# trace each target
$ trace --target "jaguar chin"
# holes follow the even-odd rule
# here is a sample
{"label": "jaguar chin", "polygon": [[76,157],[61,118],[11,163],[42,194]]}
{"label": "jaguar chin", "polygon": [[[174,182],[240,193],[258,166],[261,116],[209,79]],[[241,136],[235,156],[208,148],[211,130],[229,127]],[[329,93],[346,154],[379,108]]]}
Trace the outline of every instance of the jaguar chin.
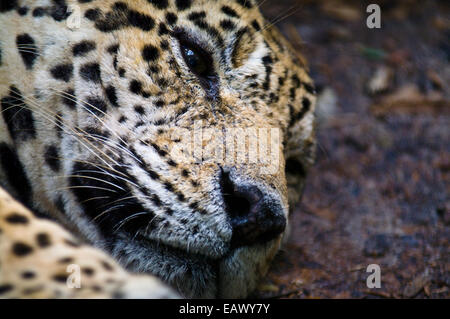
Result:
{"label": "jaguar chin", "polygon": [[137,239],[126,244],[125,240],[113,251],[113,255],[131,271],[140,273],[145,272],[158,276],[181,293],[182,297],[191,298],[245,298],[255,289],[259,279],[266,273],[270,262],[278,249],[279,241],[255,247],[243,247],[230,250],[227,254],[220,258],[192,254],[144,240]]}

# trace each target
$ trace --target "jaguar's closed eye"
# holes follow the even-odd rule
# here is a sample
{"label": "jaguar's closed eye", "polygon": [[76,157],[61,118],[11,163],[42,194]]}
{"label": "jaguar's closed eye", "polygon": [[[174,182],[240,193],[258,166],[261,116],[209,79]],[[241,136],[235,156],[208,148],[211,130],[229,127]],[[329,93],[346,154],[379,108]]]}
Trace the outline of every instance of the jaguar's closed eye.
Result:
{"label": "jaguar's closed eye", "polygon": [[182,55],[184,60],[186,64],[195,75],[201,78],[207,79],[210,77],[214,76],[213,60],[210,54],[198,45],[188,39],[185,34],[178,34],[177,38],[178,38]]}
{"label": "jaguar's closed eye", "polygon": [[207,61],[202,54],[192,47],[181,43],[181,48],[184,60],[191,70],[195,74],[202,77],[206,77],[210,74],[209,66]]}

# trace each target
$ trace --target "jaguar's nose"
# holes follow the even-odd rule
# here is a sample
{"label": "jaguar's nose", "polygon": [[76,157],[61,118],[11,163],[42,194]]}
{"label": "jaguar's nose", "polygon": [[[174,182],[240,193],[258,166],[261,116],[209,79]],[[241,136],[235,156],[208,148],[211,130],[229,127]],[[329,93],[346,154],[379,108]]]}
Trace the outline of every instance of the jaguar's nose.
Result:
{"label": "jaguar's nose", "polygon": [[229,173],[222,172],[221,181],[222,193],[227,212],[230,218],[233,231],[232,239],[231,243],[233,247],[238,247],[265,243],[279,236],[285,230],[286,224],[286,220],[281,203],[269,196],[264,194],[259,187],[246,184],[241,185],[233,181]]}

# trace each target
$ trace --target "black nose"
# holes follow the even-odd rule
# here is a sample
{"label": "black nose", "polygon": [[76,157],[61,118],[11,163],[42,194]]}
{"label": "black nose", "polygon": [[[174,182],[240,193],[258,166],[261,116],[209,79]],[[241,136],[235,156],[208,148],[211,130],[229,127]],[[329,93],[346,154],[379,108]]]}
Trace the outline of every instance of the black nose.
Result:
{"label": "black nose", "polygon": [[222,172],[221,180],[222,192],[227,212],[230,216],[233,233],[231,243],[233,247],[238,247],[265,243],[279,236],[285,230],[286,222],[281,204],[267,196],[256,186],[240,185],[232,180],[229,173]]}

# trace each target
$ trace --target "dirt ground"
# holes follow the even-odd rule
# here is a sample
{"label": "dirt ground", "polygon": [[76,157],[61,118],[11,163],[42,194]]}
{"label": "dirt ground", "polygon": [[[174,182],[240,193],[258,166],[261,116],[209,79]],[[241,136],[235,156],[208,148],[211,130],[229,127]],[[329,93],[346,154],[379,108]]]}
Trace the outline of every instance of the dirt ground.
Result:
{"label": "dirt ground", "polygon": [[[450,198],[450,63],[450,3],[446,1],[370,1],[381,5],[381,29],[369,29],[366,25],[366,5],[361,1],[329,1],[261,0],[267,20],[275,22],[292,43],[307,59],[319,93],[318,117],[319,121],[317,162],[310,172],[302,203],[294,209],[291,218],[291,235],[285,247],[277,257],[256,296],[271,298],[450,298],[450,292]],[[379,264],[381,269],[381,289],[369,289],[366,284],[368,264]]]}

